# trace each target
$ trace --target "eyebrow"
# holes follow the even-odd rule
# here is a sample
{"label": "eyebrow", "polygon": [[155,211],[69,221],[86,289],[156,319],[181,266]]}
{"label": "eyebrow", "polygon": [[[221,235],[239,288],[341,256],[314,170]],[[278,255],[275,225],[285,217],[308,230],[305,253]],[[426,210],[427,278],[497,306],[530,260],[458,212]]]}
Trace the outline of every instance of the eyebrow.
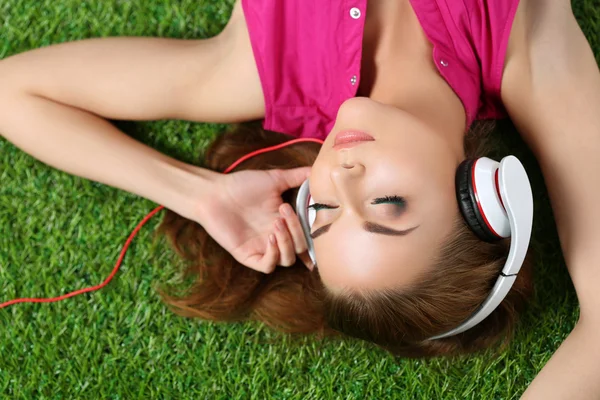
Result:
{"label": "eyebrow", "polygon": [[[405,236],[418,228],[420,226],[416,226],[409,229],[403,230],[397,230],[375,223],[366,221],[363,225],[363,229],[368,232],[389,236]],[[314,240],[320,236],[328,232],[332,224],[328,224],[318,229],[314,232],[310,234],[311,238]]]}

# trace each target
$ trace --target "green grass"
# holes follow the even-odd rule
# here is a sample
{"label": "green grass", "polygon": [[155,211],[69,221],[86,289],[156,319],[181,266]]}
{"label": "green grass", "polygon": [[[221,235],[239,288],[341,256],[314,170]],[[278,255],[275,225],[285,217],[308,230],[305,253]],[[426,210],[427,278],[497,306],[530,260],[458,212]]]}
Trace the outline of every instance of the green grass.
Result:
{"label": "green grass", "polygon": [[[224,325],[184,319],[172,314],[160,301],[155,289],[159,283],[176,281],[179,262],[164,240],[152,241],[158,217],[149,223],[135,240],[116,279],[102,291],[51,305],[18,305],[0,311],[0,397],[20,399],[64,399],[229,398],[330,399],[396,398],[417,399],[511,399],[519,396],[573,327],[579,313],[576,298],[561,257],[547,197],[537,166],[509,125],[501,124],[503,146],[525,157],[533,176],[536,196],[535,246],[540,255],[537,261],[536,295],[509,349],[497,355],[491,351],[475,357],[421,361],[398,360],[369,345],[350,341],[295,341],[255,324]],[[50,169],[8,143],[0,139],[0,301],[20,296],[53,296],[101,282],[112,269],[124,240],[140,219],[156,206],[152,202]],[[132,35],[199,38],[217,33],[228,19],[232,0],[165,0],[152,2],[139,0],[0,0],[0,58],[36,47],[83,38],[116,35]],[[121,125],[130,135],[170,155],[191,163],[196,161],[200,152],[221,127],[181,122],[159,122]],[[600,6],[599,0],[576,0],[576,13],[599,58]]]}

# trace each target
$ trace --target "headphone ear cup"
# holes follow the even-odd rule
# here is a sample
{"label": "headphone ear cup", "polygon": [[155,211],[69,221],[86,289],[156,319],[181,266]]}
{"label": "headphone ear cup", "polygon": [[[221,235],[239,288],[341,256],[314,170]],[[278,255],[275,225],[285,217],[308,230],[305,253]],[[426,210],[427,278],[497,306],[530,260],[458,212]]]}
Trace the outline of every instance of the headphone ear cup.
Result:
{"label": "headphone ear cup", "polygon": [[314,245],[310,235],[312,225],[315,219],[316,213],[314,209],[308,209],[309,205],[314,203],[310,194],[310,189],[309,180],[307,179],[299,188],[296,200],[296,212],[299,218],[302,229],[308,245],[308,252],[312,262],[316,267],[316,258],[314,250]]}
{"label": "headphone ear cup", "polygon": [[480,213],[474,191],[472,179],[472,169],[476,160],[464,160],[459,166],[457,170],[455,180],[457,200],[461,214],[469,227],[479,239],[488,242],[495,242],[500,239],[488,228]]}

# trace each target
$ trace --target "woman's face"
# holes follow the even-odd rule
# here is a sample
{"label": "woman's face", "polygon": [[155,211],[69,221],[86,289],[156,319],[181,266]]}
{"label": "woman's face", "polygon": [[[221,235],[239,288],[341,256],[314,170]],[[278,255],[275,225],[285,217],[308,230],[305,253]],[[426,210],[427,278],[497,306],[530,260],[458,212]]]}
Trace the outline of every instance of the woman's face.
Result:
{"label": "woman's face", "polygon": [[[454,178],[456,169],[464,155],[444,132],[437,132],[415,117],[405,111],[364,98],[352,98],[345,102],[339,110],[333,130],[327,138],[313,166],[310,178],[310,190],[313,201],[331,208],[318,207],[316,219],[311,229],[320,276],[330,290],[356,289],[379,289],[409,284],[431,265],[443,240],[450,234],[458,212],[455,194]],[[374,139],[335,147],[336,134],[348,132],[365,132]]]}

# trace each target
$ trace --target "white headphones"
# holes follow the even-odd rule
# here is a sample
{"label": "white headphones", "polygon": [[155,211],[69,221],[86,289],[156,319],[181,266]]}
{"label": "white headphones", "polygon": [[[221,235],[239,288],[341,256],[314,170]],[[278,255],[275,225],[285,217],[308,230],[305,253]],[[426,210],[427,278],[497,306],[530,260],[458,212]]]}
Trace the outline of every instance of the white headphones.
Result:
{"label": "white headphones", "polygon": [[[474,160],[466,160],[458,167],[456,175],[456,190],[459,207],[468,227],[482,240],[491,242],[511,237],[510,248],[506,263],[489,295],[472,316],[457,327],[445,333],[429,338],[429,340],[441,339],[461,333],[475,326],[489,316],[503,300],[510,290],[525,259],[531,236],[533,217],[533,197],[529,179],[521,162],[515,156],[507,156],[500,163],[485,157]],[[307,179],[300,187],[296,203],[296,208],[308,246],[308,252],[314,265],[317,266],[313,243],[310,233],[317,212],[307,207],[313,203],[309,190],[309,182]]]}

